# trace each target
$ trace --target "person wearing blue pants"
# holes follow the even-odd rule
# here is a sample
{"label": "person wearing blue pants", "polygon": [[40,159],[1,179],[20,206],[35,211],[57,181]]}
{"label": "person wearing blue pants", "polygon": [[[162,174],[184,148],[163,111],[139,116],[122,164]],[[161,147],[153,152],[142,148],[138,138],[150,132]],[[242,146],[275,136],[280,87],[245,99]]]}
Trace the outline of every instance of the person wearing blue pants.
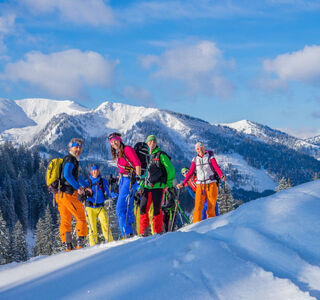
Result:
{"label": "person wearing blue pants", "polygon": [[137,181],[141,174],[141,163],[134,149],[131,147],[123,144],[120,133],[111,133],[108,138],[111,146],[111,153],[113,161],[116,161],[118,166],[120,175],[119,190],[119,195],[117,201],[116,211],[122,236],[122,237],[133,236],[133,225],[135,220],[133,210],[133,200],[135,192],[137,191],[138,185],[135,181]]}

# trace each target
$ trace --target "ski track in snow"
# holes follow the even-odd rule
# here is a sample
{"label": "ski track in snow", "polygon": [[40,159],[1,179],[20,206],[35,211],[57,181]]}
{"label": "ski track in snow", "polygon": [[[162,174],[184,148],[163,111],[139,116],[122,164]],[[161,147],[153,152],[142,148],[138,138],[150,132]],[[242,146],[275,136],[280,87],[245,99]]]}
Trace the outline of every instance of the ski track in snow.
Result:
{"label": "ski track in snow", "polygon": [[233,212],[186,227],[177,232],[143,238],[134,238],[79,250],[68,253],[61,253],[48,257],[38,257],[24,263],[4,265],[0,269],[0,299],[87,299],[191,299],[252,300],[283,300],[320,299],[320,242],[319,238],[320,230],[319,212],[320,208],[320,181],[318,180],[243,205]]}

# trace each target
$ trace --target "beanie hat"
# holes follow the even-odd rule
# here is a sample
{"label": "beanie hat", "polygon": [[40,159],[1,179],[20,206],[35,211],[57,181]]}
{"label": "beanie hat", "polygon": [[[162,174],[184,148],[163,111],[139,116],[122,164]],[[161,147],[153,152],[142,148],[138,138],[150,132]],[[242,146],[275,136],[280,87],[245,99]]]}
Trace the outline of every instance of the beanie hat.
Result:
{"label": "beanie hat", "polygon": [[155,135],[149,135],[146,140],[145,142],[148,143],[150,141],[155,141],[157,144],[157,139]]}

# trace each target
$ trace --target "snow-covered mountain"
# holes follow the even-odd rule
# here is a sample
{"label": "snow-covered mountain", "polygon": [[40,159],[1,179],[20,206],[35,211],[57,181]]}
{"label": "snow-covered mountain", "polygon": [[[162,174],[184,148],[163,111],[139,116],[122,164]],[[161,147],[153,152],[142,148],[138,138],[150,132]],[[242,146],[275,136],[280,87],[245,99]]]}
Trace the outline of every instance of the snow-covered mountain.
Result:
{"label": "snow-covered mountain", "polygon": [[320,221],[318,213],[320,209],[320,180],[283,191],[271,196],[246,203],[233,212],[186,227],[177,232],[143,238],[134,238],[47,257],[37,257],[26,263],[14,263],[0,267],[0,298],[8,300],[15,299],[132,299],[199,299],[234,300],[238,299],[255,300],[299,300],[320,299]]}
{"label": "snow-covered mountain", "polygon": [[[260,138],[252,139],[248,132],[243,132],[227,126],[213,125],[203,120],[186,115],[159,109],[108,102],[103,103],[94,109],[87,109],[71,101],[58,101],[43,99],[25,99],[12,102],[21,108],[25,114],[34,124],[30,126],[0,130],[0,140],[10,140],[19,143],[25,143],[31,147],[36,146],[46,153],[65,153],[68,141],[75,136],[84,138],[86,144],[83,154],[84,159],[106,161],[108,157],[109,146],[106,139],[109,133],[115,131],[121,131],[125,143],[133,145],[138,141],[142,141],[150,134],[156,134],[162,149],[171,155],[179,179],[181,167],[190,165],[190,161],[195,154],[194,147],[196,142],[203,141],[209,149],[213,149],[219,164],[227,175],[232,189],[243,196],[246,192],[255,193],[260,193],[266,190],[274,190],[280,178],[284,176],[290,179],[295,184],[311,180],[320,167],[320,163],[311,157],[292,150],[291,145],[295,142],[294,138],[266,127],[259,129],[257,124],[255,134],[260,130]],[[281,142],[271,144],[276,138]],[[300,172],[303,166],[304,171]]]}
{"label": "snow-covered mountain", "polygon": [[6,99],[0,99],[0,132],[2,132],[8,129],[13,128],[19,128],[36,125],[36,124],[33,120],[28,117],[24,110],[20,107],[14,102],[10,100]]}
{"label": "snow-covered mountain", "polygon": [[308,143],[309,143],[320,146],[320,135],[310,138],[304,140]]}
{"label": "snow-covered mountain", "polygon": [[[320,159],[320,146],[313,140],[306,140],[297,138],[289,135],[281,131],[273,129],[267,126],[247,120],[243,120],[236,122],[232,123],[220,124],[226,126],[227,126],[236,130],[237,131],[245,134],[249,137],[258,140],[262,141],[269,144],[280,144],[292,149],[299,151],[308,155],[312,155],[316,158]],[[319,139],[319,145],[320,143],[320,137]]]}

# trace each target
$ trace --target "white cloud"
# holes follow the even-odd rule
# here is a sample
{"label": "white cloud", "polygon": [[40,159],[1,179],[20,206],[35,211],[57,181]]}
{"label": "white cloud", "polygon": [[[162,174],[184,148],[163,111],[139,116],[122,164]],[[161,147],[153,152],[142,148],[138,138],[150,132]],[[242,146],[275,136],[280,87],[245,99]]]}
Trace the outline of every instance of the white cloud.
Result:
{"label": "white cloud", "polygon": [[166,51],[159,56],[151,55],[147,55],[141,58],[141,62],[144,67],[148,69],[154,66],[158,69],[151,74],[157,78],[174,79],[186,83],[188,88],[191,88],[193,93],[202,93],[210,95],[214,94],[222,98],[229,98],[234,89],[232,83],[221,75],[221,71],[227,66],[233,65],[233,62],[228,62],[223,59],[221,51],[216,47],[215,43],[208,41],[201,41],[192,45],[181,45]]}
{"label": "white cloud", "polygon": [[37,87],[53,96],[66,97],[83,97],[86,87],[95,86],[107,87],[111,86],[113,78],[113,72],[115,67],[118,62],[107,60],[98,53],[89,51],[85,52],[75,49],[59,52],[46,55],[39,52],[30,52],[26,54],[24,59],[13,63],[8,63],[5,67],[4,73],[0,75],[0,79],[15,82],[22,81]]}
{"label": "white cloud", "polygon": [[8,14],[10,15],[0,16],[0,58],[7,52],[7,48],[4,41],[5,36],[9,34],[13,31],[14,27],[15,21],[16,16],[13,14]]}
{"label": "white cloud", "polygon": [[305,46],[305,48],[299,51],[294,52],[280,55],[273,59],[268,59],[264,61],[263,65],[265,71],[278,77],[279,80],[284,81],[297,81],[305,83],[319,83],[320,73],[320,46],[315,45],[313,46]]}
{"label": "white cloud", "polygon": [[103,0],[21,0],[29,9],[32,13],[37,14],[45,14],[47,13],[58,12],[62,19],[75,24],[87,24],[95,26],[102,25],[109,25],[114,24],[115,20],[111,7],[105,4]]}

